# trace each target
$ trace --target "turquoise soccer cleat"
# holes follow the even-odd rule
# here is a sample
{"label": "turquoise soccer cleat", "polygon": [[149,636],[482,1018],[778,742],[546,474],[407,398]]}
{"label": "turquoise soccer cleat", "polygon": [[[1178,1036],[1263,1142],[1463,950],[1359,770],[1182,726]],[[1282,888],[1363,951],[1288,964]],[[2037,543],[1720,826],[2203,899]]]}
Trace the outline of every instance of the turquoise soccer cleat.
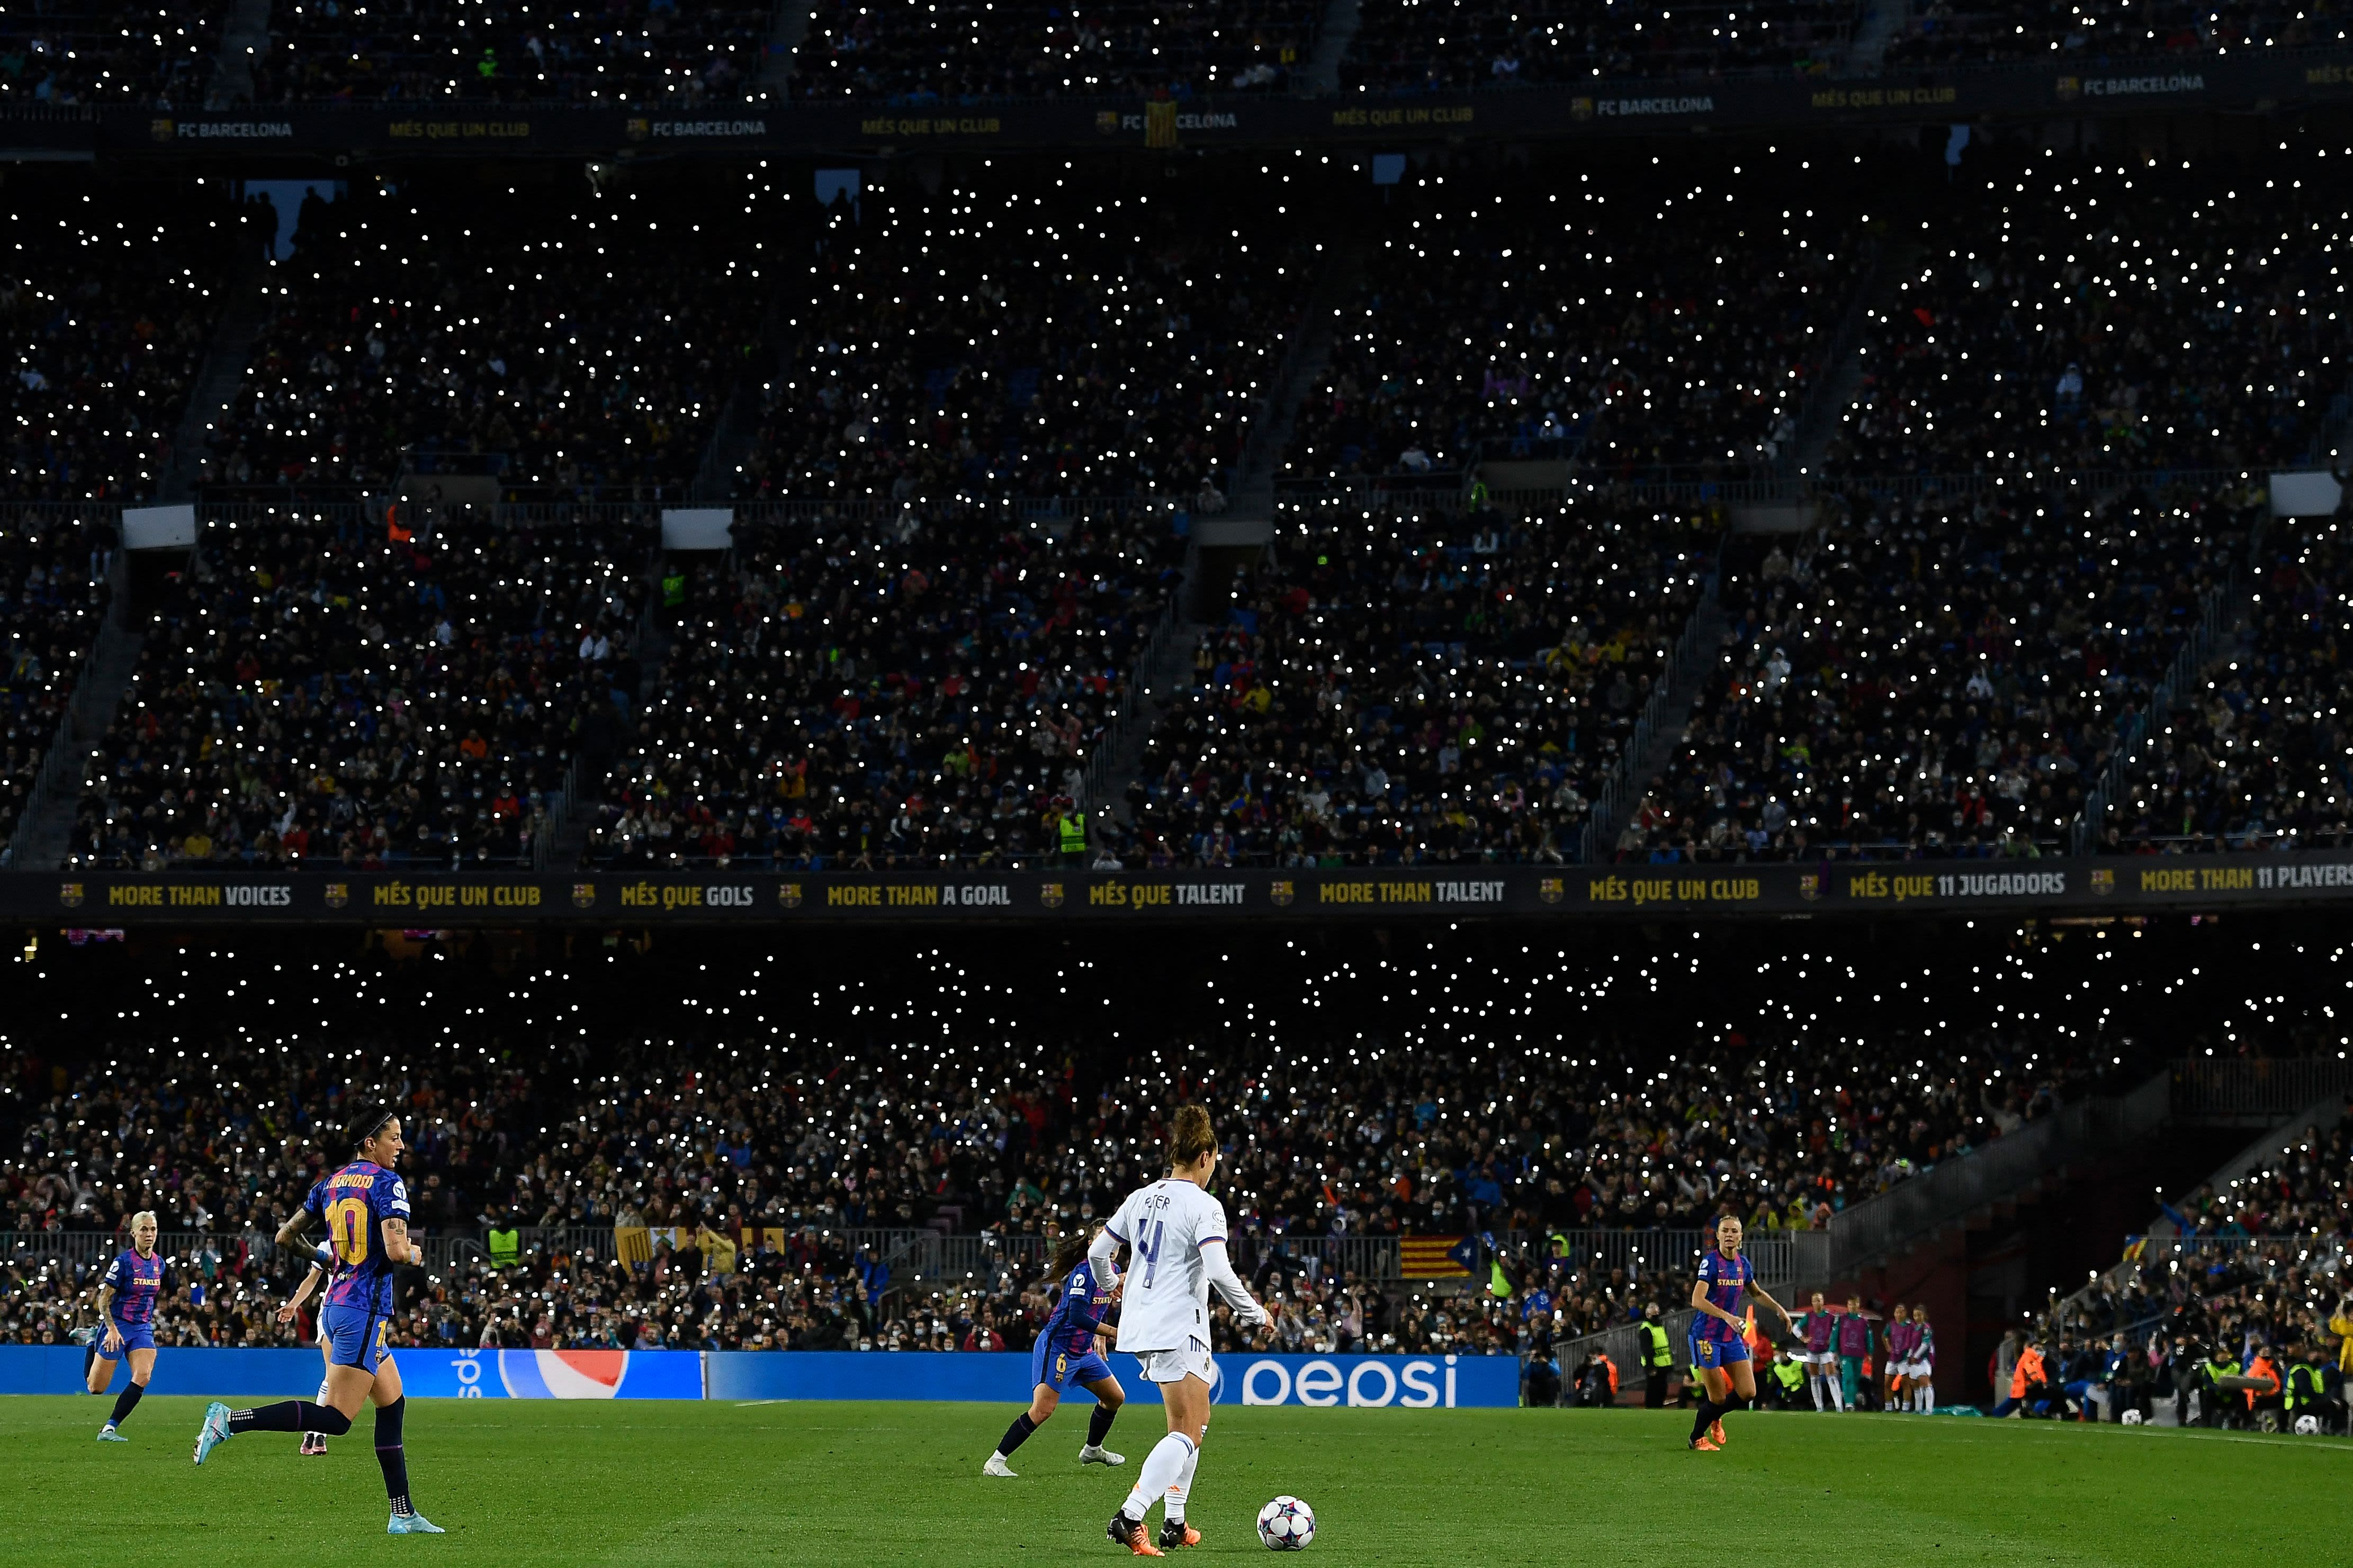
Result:
{"label": "turquoise soccer cleat", "polygon": [[388,1520],[387,1533],[392,1535],[431,1534],[447,1533],[442,1528],[436,1525],[419,1514],[406,1515],[392,1514]]}
{"label": "turquoise soccer cleat", "polygon": [[107,1442],[127,1443],[127,1439],[111,1424],[102,1427],[97,1437],[97,1441]]}
{"label": "turquoise soccer cleat", "polygon": [[203,1465],[212,1450],[233,1436],[227,1426],[230,1411],[225,1404],[216,1401],[208,1405],[194,1449],[194,1462],[198,1466]]}

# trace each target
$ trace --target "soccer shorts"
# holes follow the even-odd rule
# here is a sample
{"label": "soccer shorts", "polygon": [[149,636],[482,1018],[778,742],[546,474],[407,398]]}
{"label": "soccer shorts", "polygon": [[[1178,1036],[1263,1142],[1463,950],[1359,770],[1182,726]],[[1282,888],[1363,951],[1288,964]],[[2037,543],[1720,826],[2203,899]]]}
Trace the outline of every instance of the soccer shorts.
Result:
{"label": "soccer shorts", "polygon": [[1208,1347],[1198,1341],[1191,1341],[1182,1349],[1146,1351],[1136,1352],[1145,1380],[1158,1384],[1176,1383],[1190,1375],[1207,1384],[1215,1384],[1215,1371]]}
{"label": "soccer shorts", "polygon": [[1819,1352],[1807,1351],[1799,1352],[1794,1359],[1799,1363],[1822,1369],[1826,1373],[1835,1366],[1837,1359],[1835,1352],[1826,1350]]}
{"label": "soccer shorts", "polygon": [[359,1306],[329,1302],[322,1310],[322,1322],[327,1341],[331,1364],[355,1367],[374,1373],[388,1354],[384,1342],[388,1324],[386,1317]]}
{"label": "soccer shorts", "polygon": [[1694,1338],[1690,1342],[1691,1364],[1703,1369],[1726,1366],[1749,1360],[1748,1348],[1745,1342],[1737,1340],[1722,1342]]}
{"label": "soccer shorts", "polygon": [[1109,1379],[1113,1374],[1107,1362],[1096,1352],[1073,1352],[1067,1345],[1052,1346],[1041,1339],[1032,1353],[1032,1385],[1044,1384],[1060,1392],[1071,1384],[1089,1385]]}
{"label": "soccer shorts", "polygon": [[152,1322],[131,1323],[116,1319],[110,1319],[111,1325],[121,1336],[120,1345],[111,1352],[106,1348],[107,1336],[102,1330],[94,1343],[100,1356],[108,1360],[121,1360],[135,1350],[156,1350]]}

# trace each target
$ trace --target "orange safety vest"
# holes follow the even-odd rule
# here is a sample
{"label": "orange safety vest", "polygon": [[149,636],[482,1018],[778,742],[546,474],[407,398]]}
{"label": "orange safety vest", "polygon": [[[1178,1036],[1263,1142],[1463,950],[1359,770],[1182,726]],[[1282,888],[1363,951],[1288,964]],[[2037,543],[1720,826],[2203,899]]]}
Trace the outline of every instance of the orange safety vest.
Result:
{"label": "orange safety vest", "polygon": [[2023,1398],[2030,1384],[2044,1381],[2044,1363],[2041,1352],[2030,1347],[2022,1352],[2014,1367],[2010,1395],[2013,1399]]}
{"label": "orange safety vest", "polygon": [[[2267,1356],[2259,1353],[2246,1368],[2246,1376],[2268,1384],[2268,1388],[2261,1392],[2265,1395],[2278,1394],[2281,1384],[2275,1369]],[[2242,1392],[2247,1407],[2252,1410],[2259,1393],[2251,1389]]]}

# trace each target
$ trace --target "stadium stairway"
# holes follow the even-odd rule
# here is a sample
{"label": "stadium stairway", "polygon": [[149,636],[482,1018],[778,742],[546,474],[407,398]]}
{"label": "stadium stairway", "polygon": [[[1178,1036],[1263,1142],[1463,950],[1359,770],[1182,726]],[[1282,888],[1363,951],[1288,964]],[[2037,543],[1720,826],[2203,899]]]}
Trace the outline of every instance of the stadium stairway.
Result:
{"label": "stadium stairway", "polygon": [[1667,691],[1641,734],[1643,746],[1620,773],[1621,786],[1605,793],[1597,805],[1587,833],[1588,859],[1606,858],[1629,820],[1674,760],[1700,691],[1722,658],[1727,624],[1715,580],[1694,608],[1678,644],[1679,654],[1672,663]]}
{"label": "stadium stairway", "polygon": [[1328,0],[1309,58],[1301,74],[1303,89],[1311,95],[1329,95],[1339,90],[1339,67],[1352,44],[1361,24],[1361,0]]}
{"label": "stadium stairway", "polygon": [[173,444],[170,465],[158,487],[157,500],[167,504],[190,501],[207,451],[210,431],[229,418],[234,400],[268,315],[264,291],[269,269],[256,258],[227,284],[227,303],[216,325]]}
{"label": "stadium stairway", "polygon": [[776,10],[761,69],[755,84],[758,93],[776,102],[789,98],[789,84],[799,49],[813,20],[814,7],[806,0],[780,0]]}
{"label": "stadium stairway", "polygon": [[77,817],[84,771],[91,753],[105,732],[133,677],[145,635],[129,614],[123,573],[118,566],[112,607],[105,619],[26,804],[19,831],[9,849],[6,864],[11,870],[55,870],[62,865]]}
{"label": "stadium stairway", "polygon": [[734,498],[737,479],[759,435],[766,387],[783,370],[787,326],[785,300],[781,289],[764,311],[757,338],[712,428],[690,494],[697,505],[723,505]]}
{"label": "stadium stairway", "polygon": [[225,21],[214,73],[207,91],[206,108],[218,110],[251,103],[255,96],[251,66],[269,47],[270,0],[235,0]]}
{"label": "stadium stairway", "polygon": [[1870,322],[1876,312],[1894,308],[1904,281],[1918,265],[1923,248],[1915,240],[1881,241],[1861,285],[1836,329],[1818,388],[1802,407],[1790,461],[1799,476],[1820,473],[1830,445],[1861,393],[1864,377]]}
{"label": "stadium stairway", "polygon": [[1221,522],[1272,523],[1275,516],[1275,481],[1298,410],[1325,373],[1345,306],[1368,263],[1366,241],[1356,237],[1366,226],[1329,221],[1314,226],[1335,237],[1324,242],[1331,247],[1289,331],[1284,352],[1253,417],[1237,468],[1237,477]]}

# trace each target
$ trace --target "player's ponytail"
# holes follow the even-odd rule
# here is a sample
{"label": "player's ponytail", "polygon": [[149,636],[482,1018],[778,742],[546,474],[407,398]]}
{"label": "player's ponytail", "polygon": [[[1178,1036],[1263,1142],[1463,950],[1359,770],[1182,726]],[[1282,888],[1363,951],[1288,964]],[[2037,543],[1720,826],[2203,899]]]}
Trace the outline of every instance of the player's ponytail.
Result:
{"label": "player's ponytail", "polygon": [[1172,1121],[1167,1141],[1167,1154],[1170,1169],[1178,1170],[1190,1166],[1218,1146],[1208,1110],[1197,1102],[1179,1107]]}
{"label": "player's ponytail", "polygon": [[1058,1279],[1067,1277],[1089,1254],[1091,1239],[1084,1227],[1065,1231],[1057,1240],[1048,1266],[1050,1277]]}

